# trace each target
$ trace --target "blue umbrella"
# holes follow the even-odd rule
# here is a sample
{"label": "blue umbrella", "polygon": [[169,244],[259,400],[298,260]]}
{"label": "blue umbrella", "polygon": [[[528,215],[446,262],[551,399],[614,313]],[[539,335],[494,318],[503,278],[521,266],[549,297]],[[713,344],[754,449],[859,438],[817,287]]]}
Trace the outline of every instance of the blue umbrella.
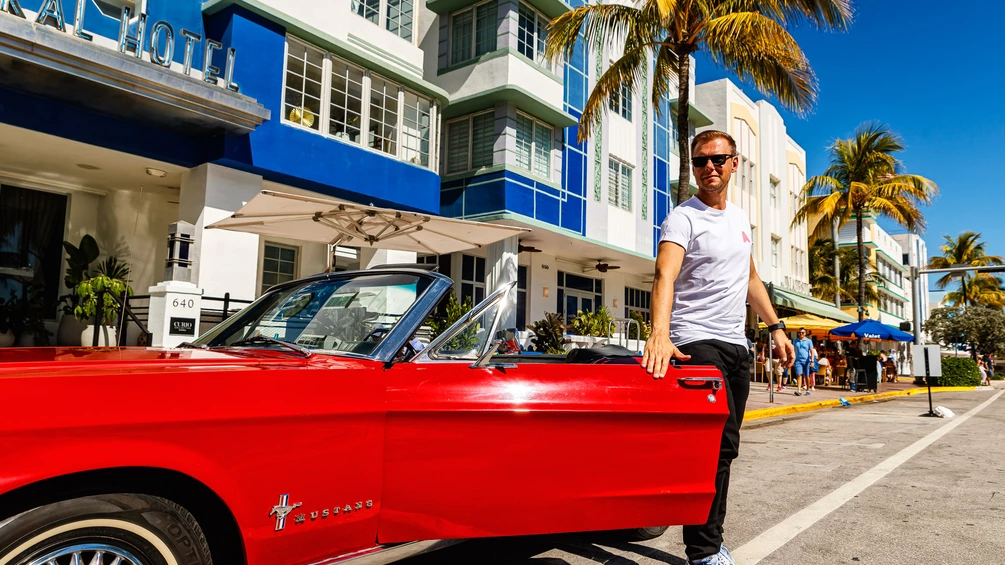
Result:
{"label": "blue umbrella", "polygon": [[912,335],[886,325],[876,320],[871,319],[867,319],[862,321],[832,329],[829,333],[841,337],[853,337],[867,339],[876,339],[880,340],[908,342],[914,339]]}

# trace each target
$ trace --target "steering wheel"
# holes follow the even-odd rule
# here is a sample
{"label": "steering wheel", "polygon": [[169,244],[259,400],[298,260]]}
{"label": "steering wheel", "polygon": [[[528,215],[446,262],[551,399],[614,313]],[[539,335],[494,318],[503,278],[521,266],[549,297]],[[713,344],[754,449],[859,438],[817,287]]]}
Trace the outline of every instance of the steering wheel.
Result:
{"label": "steering wheel", "polygon": [[362,341],[366,342],[368,341],[379,342],[391,331],[387,328],[378,327],[376,328],[366,335]]}

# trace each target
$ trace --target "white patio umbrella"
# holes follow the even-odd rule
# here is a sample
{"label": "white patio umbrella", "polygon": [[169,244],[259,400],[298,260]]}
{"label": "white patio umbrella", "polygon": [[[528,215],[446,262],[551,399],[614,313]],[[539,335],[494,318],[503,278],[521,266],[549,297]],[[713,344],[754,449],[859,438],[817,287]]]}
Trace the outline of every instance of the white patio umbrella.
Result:
{"label": "white patio umbrella", "polygon": [[432,215],[359,205],[345,201],[263,190],[230,217],[211,224],[208,228],[224,229],[327,244],[388,249],[434,254],[445,254],[484,246],[527,231],[523,228],[447,218]]}

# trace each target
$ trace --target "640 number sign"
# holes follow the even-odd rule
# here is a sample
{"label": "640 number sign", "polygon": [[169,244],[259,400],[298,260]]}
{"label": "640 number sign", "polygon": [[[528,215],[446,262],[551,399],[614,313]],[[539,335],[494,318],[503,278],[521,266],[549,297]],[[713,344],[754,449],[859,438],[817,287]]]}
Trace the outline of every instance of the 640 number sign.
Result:
{"label": "640 number sign", "polygon": [[181,299],[175,298],[172,302],[172,307],[176,308],[191,309],[195,307],[195,299]]}

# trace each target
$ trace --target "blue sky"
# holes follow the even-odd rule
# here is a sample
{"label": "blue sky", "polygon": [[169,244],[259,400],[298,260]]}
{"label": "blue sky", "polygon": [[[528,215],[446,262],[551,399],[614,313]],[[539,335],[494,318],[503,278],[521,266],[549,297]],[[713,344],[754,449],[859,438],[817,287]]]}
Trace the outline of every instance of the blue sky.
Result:
{"label": "blue sky", "polygon": [[[884,121],[903,137],[908,149],[900,156],[909,172],[926,176],[939,184],[940,195],[932,207],[924,209],[929,228],[923,234],[930,256],[937,255],[945,233],[955,236],[966,229],[982,233],[988,253],[1005,256],[1005,184],[1002,180],[1002,154],[1005,149],[1005,80],[1000,60],[1003,51],[997,17],[1002,7],[1002,0],[978,0],[948,4],[931,0],[857,0],[855,21],[848,33],[822,32],[805,26],[792,31],[809,59],[819,79],[819,98],[815,110],[803,118],[782,110],[789,135],[807,151],[808,175],[820,174],[828,167],[826,147],[836,138],[850,137],[857,125],[870,120]],[[696,72],[699,83],[730,76],[698,54]],[[754,100],[765,98],[750,84],[742,84],[744,91]],[[884,223],[891,234],[903,231]],[[964,12],[946,13],[951,6]]]}

